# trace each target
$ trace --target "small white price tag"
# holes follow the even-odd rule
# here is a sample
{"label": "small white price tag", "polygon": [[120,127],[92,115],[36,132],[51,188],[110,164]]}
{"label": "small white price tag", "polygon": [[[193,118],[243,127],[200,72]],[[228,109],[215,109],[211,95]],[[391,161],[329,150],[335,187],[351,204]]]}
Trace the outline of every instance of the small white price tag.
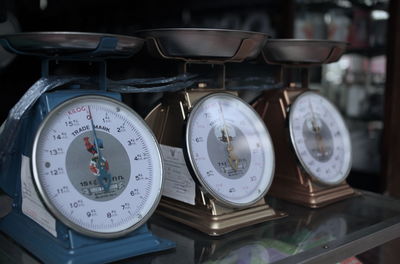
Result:
{"label": "small white price tag", "polygon": [[40,199],[34,186],[32,179],[30,167],[30,158],[22,155],[21,169],[21,180],[22,202],[22,212],[33,220],[45,229],[54,236],[57,237],[56,226],[56,221],[54,217],[48,212],[43,204]]}
{"label": "small white price tag", "polygon": [[161,149],[163,156],[164,160],[165,174],[165,180],[163,190],[163,195],[189,204],[195,205],[195,183],[190,174],[187,168],[182,149],[165,145],[161,145]]}

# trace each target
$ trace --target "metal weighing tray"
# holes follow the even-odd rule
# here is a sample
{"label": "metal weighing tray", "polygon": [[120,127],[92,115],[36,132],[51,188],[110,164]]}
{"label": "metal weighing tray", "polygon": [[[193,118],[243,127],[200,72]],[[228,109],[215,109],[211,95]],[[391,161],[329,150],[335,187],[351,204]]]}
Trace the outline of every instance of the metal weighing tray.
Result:
{"label": "metal weighing tray", "polygon": [[272,39],[267,42],[262,51],[265,62],[272,64],[277,64],[305,66],[320,65],[320,64],[331,63],[337,61],[345,51],[348,44],[345,42],[325,40],[313,40],[291,39]]}
{"label": "metal weighing tray", "polygon": [[27,32],[0,36],[0,40],[5,48],[9,51],[13,53],[28,55],[33,55],[47,57],[89,57],[93,58],[98,57],[127,57],[133,55],[141,49],[145,41],[137,37],[109,34],[75,32]]}
{"label": "metal weighing tray", "polygon": [[163,29],[155,29],[139,31],[135,34],[146,39],[148,48],[151,54],[157,57],[168,59],[182,60],[188,62],[208,62],[212,63],[239,62],[257,57],[267,40],[268,36],[262,33],[236,30],[210,29],[190,28],[167,28]]}

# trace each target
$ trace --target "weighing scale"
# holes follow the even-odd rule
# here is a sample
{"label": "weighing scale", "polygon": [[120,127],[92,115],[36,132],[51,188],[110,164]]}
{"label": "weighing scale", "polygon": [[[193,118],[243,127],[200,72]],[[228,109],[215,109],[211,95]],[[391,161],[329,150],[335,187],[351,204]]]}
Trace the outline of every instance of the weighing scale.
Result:
{"label": "weighing scale", "polygon": [[[42,56],[42,77],[10,112],[9,118],[3,126],[2,140],[10,138],[17,143],[11,149],[2,151],[0,186],[12,202],[12,210],[0,219],[0,230],[5,233],[45,263],[104,263],[175,247],[172,242],[158,238],[149,232],[145,223],[152,214],[160,200],[163,177],[162,159],[156,139],[144,121],[137,113],[121,102],[121,95],[107,91],[106,62],[107,58],[125,58],[131,56],[141,49],[144,40],[133,37],[87,33],[63,32],[40,32],[1,36],[1,42],[6,49],[17,54]],[[59,82],[55,76],[49,76],[49,62],[54,61],[89,61],[100,66],[99,77],[94,89],[80,89],[80,83],[74,82],[72,86],[41,95],[34,88]],[[26,109],[20,120],[13,120],[16,109],[35,96],[39,99],[32,107],[25,105]],[[12,120],[19,124],[10,130]],[[11,160],[11,165],[7,164],[4,160]]]}
{"label": "weighing scale", "polygon": [[267,38],[265,34],[242,31],[207,29],[161,29],[138,32],[139,36],[145,37],[150,53],[160,58],[180,61],[181,71],[186,73],[194,66],[199,64],[213,68],[214,72],[218,72],[218,87],[211,87],[205,82],[199,82],[196,87],[173,93],[166,93],[159,104],[144,118],[154,132],[162,147],[166,168],[166,184],[161,201],[156,213],[192,227],[213,236],[221,235],[243,227],[284,216],[284,213],[278,212],[266,204],[264,198],[272,181],[274,170],[274,155],[272,143],[267,129],[257,113],[246,103],[238,97],[236,92],[225,90],[225,62],[240,62],[258,55]]}
{"label": "weighing scale", "polygon": [[[268,63],[281,65],[281,80],[287,84],[285,89],[267,91],[253,103],[253,107],[261,115],[270,131],[274,144],[276,156],[276,176],[270,191],[271,195],[310,207],[320,207],[351,196],[355,195],[355,192],[345,181],[351,167],[351,145],[349,133],[339,112],[326,98],[308,88],[308,67],[337,61],[346,49],[347,44],[343,42],[318,40],[273,39],[268,41],[263,50],[264,59]],[[290,74],[294,70],[300,70],[301,80],[301,87],[293,81]]]}

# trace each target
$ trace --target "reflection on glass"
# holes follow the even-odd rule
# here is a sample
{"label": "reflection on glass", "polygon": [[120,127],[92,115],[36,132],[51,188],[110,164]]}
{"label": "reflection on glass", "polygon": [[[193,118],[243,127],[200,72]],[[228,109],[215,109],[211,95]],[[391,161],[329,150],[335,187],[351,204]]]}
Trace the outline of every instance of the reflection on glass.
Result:
{"label": "reflection on glass", "polygon": [[322,245],[341,237],[345,235],[347,231],[347,225],[345,220],[342,216],[338,215],[331,218],[327,218],[315,226],[303,227],[298,230],[288,237],[283,236],[282,240],[270,239],[262,239],[251,242],[242,242],[230,247],[229,250],[217,250],[210,257],[210,259],[203,262],[205,264],[253,264],[257,263],[262,264],[272,263],[287,257]]}
{"label": "reflection on glass", "polygon": [[[375,230],[379,226],[385,228],[393,224],[393,217],[400,217],[400,205],[397,200],[392,200],[369,193],[363,193],[362,195],[318,209],[311,209],[288,203],[277,199],[269,198],[267,202],[279,210],[290,212],[289,217],[256,225],[252,227],[245,228],[221,237],[213,237],[207,236],[188,227],[183,226],[161,217],[153,217],[151,221],[152,232],[158,236],[167,238],[177,243],[177,248],[174,252],[158,256],[153,260],[152,264],[166,263],[183,264],[199,263],[210,264],[243,264],[257,264],[272,263],[282,260],[294,263],[305,260],[316,252],[320,253],[319,249],[326,244],[332,249],[338,245],[347,245],[349,238],[356,239],[372,234],[371,227]],[[310,254],[300,255],[301,251]]]}

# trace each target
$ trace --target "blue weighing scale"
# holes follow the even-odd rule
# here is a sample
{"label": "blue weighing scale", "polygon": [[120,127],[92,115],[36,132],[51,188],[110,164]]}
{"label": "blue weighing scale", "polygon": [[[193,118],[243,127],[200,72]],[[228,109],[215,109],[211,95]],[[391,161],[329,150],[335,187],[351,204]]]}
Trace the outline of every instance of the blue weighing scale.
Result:
{"label": "blue weighing scale", "polygon": [[[42,78],[33,85],[11,112],[3,127],[0,137],[1,148],[0,187],[10,201],[10,212],[0,219],[0,230],[45,263],[105,263],[175,247],[174,243],[155,236],[149,231],[145,222],[152,214],[160,199],[162,179],[162,164],[158,146],[152,134],[140,117],[132,109],[121,103],[121,94],[107,91],[106,59],[129,57],[141,49],[143,43],[141,39],[127,36],[64,32],[40,32],[1,36],[1,44],[9,51],[17,54],[42,56]],[[80,90],[80,83],[91,81],[85,77],[65,77],[49,76],[49,61],[89,61],[100,65],[99,78],[96,84],[98,90]],[[69,88],[50,92],[49,90],[61,86]]]}

